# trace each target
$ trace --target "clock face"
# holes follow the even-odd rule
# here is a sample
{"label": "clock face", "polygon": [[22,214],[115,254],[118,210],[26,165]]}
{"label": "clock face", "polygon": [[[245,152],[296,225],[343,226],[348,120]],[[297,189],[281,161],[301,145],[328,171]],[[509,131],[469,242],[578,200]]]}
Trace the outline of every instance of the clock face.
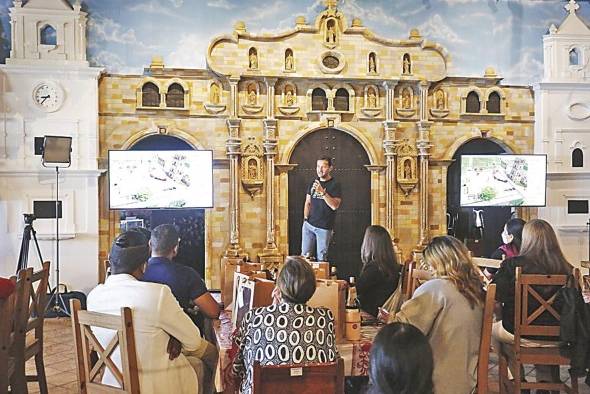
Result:
{"label": "clock face", "polygon": [[63,102],[64,96],[62,89],[56,84],[47,82],[44,82],[39,84],[34,88],[33,93],[33,100],[36,105],[41,109],[48,112],[52,112],[58,110],[61,106]]}

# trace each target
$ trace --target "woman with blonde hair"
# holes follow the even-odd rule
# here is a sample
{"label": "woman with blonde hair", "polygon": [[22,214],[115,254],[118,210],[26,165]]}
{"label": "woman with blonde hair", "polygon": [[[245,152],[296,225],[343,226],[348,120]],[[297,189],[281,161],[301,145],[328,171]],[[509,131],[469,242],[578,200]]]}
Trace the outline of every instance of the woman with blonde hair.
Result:
{"label": "woman with blonde hair", "polygon": [[468,250],[463,243],[451,236],[440,236],[434,238],[423,252],[424,260],[433,270],[433,279],[426,282],[417,289],[412,298],[403,304],[401,310],[390,320],[412,324],[421,330],[428,338],[433,352],[434,368],[433,375],[434,391],[438,394],[469,394],[475,389],[477,381],[477,367],[485,293],[478,267],[473,263]]}
{"label": "woman with blonde hair", "polygon": [[[572,267],[565,258],[553,229],[549,223],[540,219],[534,219],[525,224],[522,235],[522,243],[519,255],[505,260],[501,265],[493,280],[496,285],[496,301],[500,304],[501,320],[493,324],[492,337],[494,348],[501,352],[510,359],[514,358],[513,349],[514,335],[516,267],[521,267],[523,274],[568,274],[572,272]],[[537,381],[552,381],[554,373],[549,366],[538,365],[536,369],[536,375]],[[544,325],[560,325],[554,316],[548,313],[543,313],[535,320],[535,324]],[[542,296],[548,298],[559,290],[559,286],[538,288],[538,292],[543,292]],[[542,346],[534,340],[543,340],[543,337],[530,337],[522,342],[532,346]],[[529,314],[540,306],[537,300],[530,298],[528,302]]]}

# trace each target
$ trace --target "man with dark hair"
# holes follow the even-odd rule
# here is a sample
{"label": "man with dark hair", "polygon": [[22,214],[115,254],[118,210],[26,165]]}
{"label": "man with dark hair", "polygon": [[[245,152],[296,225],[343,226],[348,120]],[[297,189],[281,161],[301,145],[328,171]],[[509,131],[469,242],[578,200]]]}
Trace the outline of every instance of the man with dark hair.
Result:
{"label": "man with dark hair", "polygon": [[320,157],[317,161],[316,172],[318,176],[311,184],[308,190],[304,207],[304,221],[302,229],[302,240],[301,255],[309,255],[313,254],[315,249],[317,261],[326,261],[329,246],[333,231],[336,213],[342,201],[340,184],[330,175],[333,169],[331,157]]}
{"label": "man with dark hair", "polygon": [[[215,347],[200,336],[199,330],[179,306],[168,286],[139,281],[150,253],[148,241],[142,233],[137,231],[129,231],[120,235],[114,240],[109,257],[112,273],[105,282],[92,290],[88,296],[88,310],[115,315],[119,315],[122,307],[132,308],[135,339],[138,359],[140,388],[142,393],[155,393],[168,392],[172,386],[177,393],[192,394],[203,391],[203,385],[199,382],[203,379],[204,364],[210,368],[215,368],[218,354]],[[93,331],[100,343],[106,348],[116,333],[111,330],[94,327]],[[119,387],[117,381],[108,368],[103,377],[103,383]],[[118,347],[113,354],[113,361],[121,368],[120,351]]]}
{"label": "man with dark hair", "polygon": [[[172,261],[178,252],[180,237],[176,227],[171,224],[163,224],[152,230],[150,241],[151,255],[144,275],[143,280],[168,285],[182,308],[186,311],[193,311],[193,303],[205,317],[215,319],[219,317],[220,309],[218,303],[213,299],[200,275],[192,268]],[[193,314],[189,314],[202,331],[202,322],[195,318]]]}

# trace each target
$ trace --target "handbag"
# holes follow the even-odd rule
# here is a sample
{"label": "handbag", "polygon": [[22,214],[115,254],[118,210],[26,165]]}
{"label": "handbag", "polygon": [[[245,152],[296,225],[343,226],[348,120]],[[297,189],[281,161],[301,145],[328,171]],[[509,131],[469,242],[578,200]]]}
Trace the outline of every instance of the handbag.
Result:
{"label": "handbag", "polygon": [[388,299],[384,303],[382,307],[384,309],[391,314],[396,314],[401,308],[402,304],[406,301],[405,296],[402,290],[402,275],[400,275],[396,289],[394,291]]}

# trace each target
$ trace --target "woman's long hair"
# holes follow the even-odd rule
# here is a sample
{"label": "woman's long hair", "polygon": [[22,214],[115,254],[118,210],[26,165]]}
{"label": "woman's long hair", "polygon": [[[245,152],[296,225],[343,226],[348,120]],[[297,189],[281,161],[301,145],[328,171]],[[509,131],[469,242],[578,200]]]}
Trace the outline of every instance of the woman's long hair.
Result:
{"label": "woman's long hair", "polygon": [[523,219],[518,218],[514,218],[509,220],[505,225],[507,233],[513,236],[513,239],[511,243],[516,249],[516,250],[520,251],[522,243],[522,237],[523,229],[526,223]]}
{"label": "woman's long hair", "polygon": [[571,272],[572,267],[566,259],[561,249],[555,233],[553,229],[549,223],[540,219],[533,219],[524,226],[523,233],[523,240],[520,255],[525,257],[527,261],[542,269],[543,273],[552,274],[567,274]]}
{"label": "woman's long hair", "polygon": [[386,276],[393,277],[400,269],[393,248],[393,244],[390,236],[388,232],[384,227],[376,225],[371,225],[366,229],[361,249],[361,260],[363,264],[363,269],[369,263],[375,263]]}
{"label": "woman's long hair", "polygon": [[485,295],[482,279],[479,269],[472,261],[469,251],[464,244],[457,239],[451,236],[438,236],[433,239],[423,252],[425,262],[435,270],[436,276],[440,277],[444,277],[450,280],[461,294],[466,297],[472,308],[478,305],[484,305]]}
{"label": "woman's long hair", "polygon": [[369,365],[370,384],[368,393],[373,394],[433,394],[432,374],[433,368],[433,360],[432,351],[427,338],[421,331],[412,325],[404,323],[392,323],[383,327],[376,336],[371,349]]}

